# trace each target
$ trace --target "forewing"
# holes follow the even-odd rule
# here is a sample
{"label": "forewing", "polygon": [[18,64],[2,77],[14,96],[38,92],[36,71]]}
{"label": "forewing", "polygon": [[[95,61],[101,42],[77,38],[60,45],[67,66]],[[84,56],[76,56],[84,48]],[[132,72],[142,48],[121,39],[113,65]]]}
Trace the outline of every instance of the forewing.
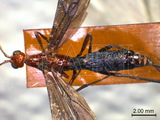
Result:
{"label": "forewing", "polygon": [[58,2],[56,14],[52,29],[50,36],[48,47],[49,48],[55,47],[54,48],[55,52],[61,45],[72,37],[83,22],[87,14],[86,10],[89,4],[90,0],[59,0]]}
{"label": "forewing", "polygon": [[68,84],[59,76],[57,72],[53,71],[52,70],[52,75],[50,74],[46,71],[43,72],[45,77],[48,90],[50,102],[50,104],[52,115],[52,119],[55,120],[94,120],[96,119],[94,114],[91,110],[82,96],[77,92],[76,91],[73,87]]}

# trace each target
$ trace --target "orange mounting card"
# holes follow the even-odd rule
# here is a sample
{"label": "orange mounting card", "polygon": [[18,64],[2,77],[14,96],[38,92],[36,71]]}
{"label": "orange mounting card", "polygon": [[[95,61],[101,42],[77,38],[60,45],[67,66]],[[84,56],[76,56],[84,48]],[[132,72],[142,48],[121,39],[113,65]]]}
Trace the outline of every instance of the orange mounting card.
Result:
{"label": "orange mounting card", "polygon": [[[79,52],[82,46],[84,40],[87,33],[91,33],[93,38],[92,45],[93,45],[92,50],[92,51],[96,51],[103,47],[107,45],[114,44],[134,51],[149,57],[157,64],[160,64],[159,59],[160,61],[160,23],[149,23],[145,24],[139,24],[119,25],[107,26],[87,27],[83,27],[78,30],[75,35],[58,50],[58,54],[61,54],[73,57],[77,55]],[[51,29],[34,29],[32,30],[24,30],[25,47],[25,51],[27,55],[30,55],[35,54],[41,52],[39,44],[36,39],[34,33],[36,31],[41,32],[44,36],[49,37]],[[27,87],[40,87],[45,86],[45,81],[43,75],[40,70],[37,69],[32,67],[27,66],[26,68],[27,80]],[[158,71],[152,66],[144,66],[146,67],[136,68],[132,70],[124,70],[119,72],[119,73],[154,79],[159,79],[160,81],[160,76]],[[90,83],[96,80],[103,78],[105,75],[86,70],[82,70],[80,74],[76,79],[73,85],[83,85],[87,83]],[[144,81],[136,80],[127,78],[117,77],[110,77],[96,84],[97,85],[120,84],[133,83],[137,83],[146,82]],[[70,79],[72,75],[72,71],[68,71],[64,72],[67,73],[70,77]],[[47,44],[44,39],[43,43],[45,47]],[[87,54],[87,51],[88,47],[87,47],[84,53],[85,54]],[[64,79],[68,82],[69,79]]]}

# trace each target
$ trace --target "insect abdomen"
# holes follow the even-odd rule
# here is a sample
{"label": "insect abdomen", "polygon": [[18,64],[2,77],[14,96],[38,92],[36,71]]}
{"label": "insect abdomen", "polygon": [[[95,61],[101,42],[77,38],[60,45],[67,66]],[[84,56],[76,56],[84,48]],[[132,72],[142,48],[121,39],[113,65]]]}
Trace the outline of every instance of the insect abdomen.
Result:
{"label": "insect abdomen", "polygon": [[100,51],[90,53],[82,57],[80,57],[74,58],[72,66],[72,68],[77,69],[86,69],[97,72],[102,71],[115,71],[131,69],[138,67],[140,67],[151,64],[151,62],[149,58],[145,56],[139,54],[133,51],[129,50],[113,50],[111,51],[104,51],[98,52]]}
{"label": "insect abdomen", "polygon": [[125,51],[113,50],[115,51],[110,51],[100,52],[96,51],[98,52],[89,53],[91,54],[86,55],[84,60],[86,64],[86,69],[88,69],[92,71],[98,72],[99,71],[118,71],[124,69],[126,69],[126,65],[125,64],[127,60],[126,59],[126,51]]}

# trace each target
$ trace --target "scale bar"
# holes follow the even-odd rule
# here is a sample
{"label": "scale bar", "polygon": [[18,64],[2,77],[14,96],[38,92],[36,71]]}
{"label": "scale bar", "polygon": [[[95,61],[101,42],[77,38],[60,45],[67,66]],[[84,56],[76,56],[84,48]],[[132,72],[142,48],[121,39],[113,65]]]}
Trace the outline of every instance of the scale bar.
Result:
{"label": "scale bar", "polygon": [[156,118],[157,114],[131,114],[131,116],[155,116]]}

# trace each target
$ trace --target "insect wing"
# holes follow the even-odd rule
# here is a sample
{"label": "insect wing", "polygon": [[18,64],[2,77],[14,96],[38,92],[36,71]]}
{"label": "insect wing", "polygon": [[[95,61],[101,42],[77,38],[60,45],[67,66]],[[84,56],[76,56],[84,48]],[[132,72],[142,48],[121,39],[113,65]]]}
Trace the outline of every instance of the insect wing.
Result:
{"label": "insect wing", "polygon": [[50,102],[51,111],[52,115],[52,119],[55,120],[94,120],[96,119],[94,114],[89,107],[84,99],[73,87],[68,84],[59,76],[57,72],[53,71],[52,70],[52,75],[50,74],[46,71],[43,72],[45,77],[48,90]]}
{"label": "insect wing", "polygon": [[72,37],[79,27],[80,27],[84,20],[87,14],[86,10],[89,4],[90,0],[59,0],[58,2],[56,14],[52,29],[49,40],[48,48],[54,47],[54,50],[56,50],[64,43]]}

